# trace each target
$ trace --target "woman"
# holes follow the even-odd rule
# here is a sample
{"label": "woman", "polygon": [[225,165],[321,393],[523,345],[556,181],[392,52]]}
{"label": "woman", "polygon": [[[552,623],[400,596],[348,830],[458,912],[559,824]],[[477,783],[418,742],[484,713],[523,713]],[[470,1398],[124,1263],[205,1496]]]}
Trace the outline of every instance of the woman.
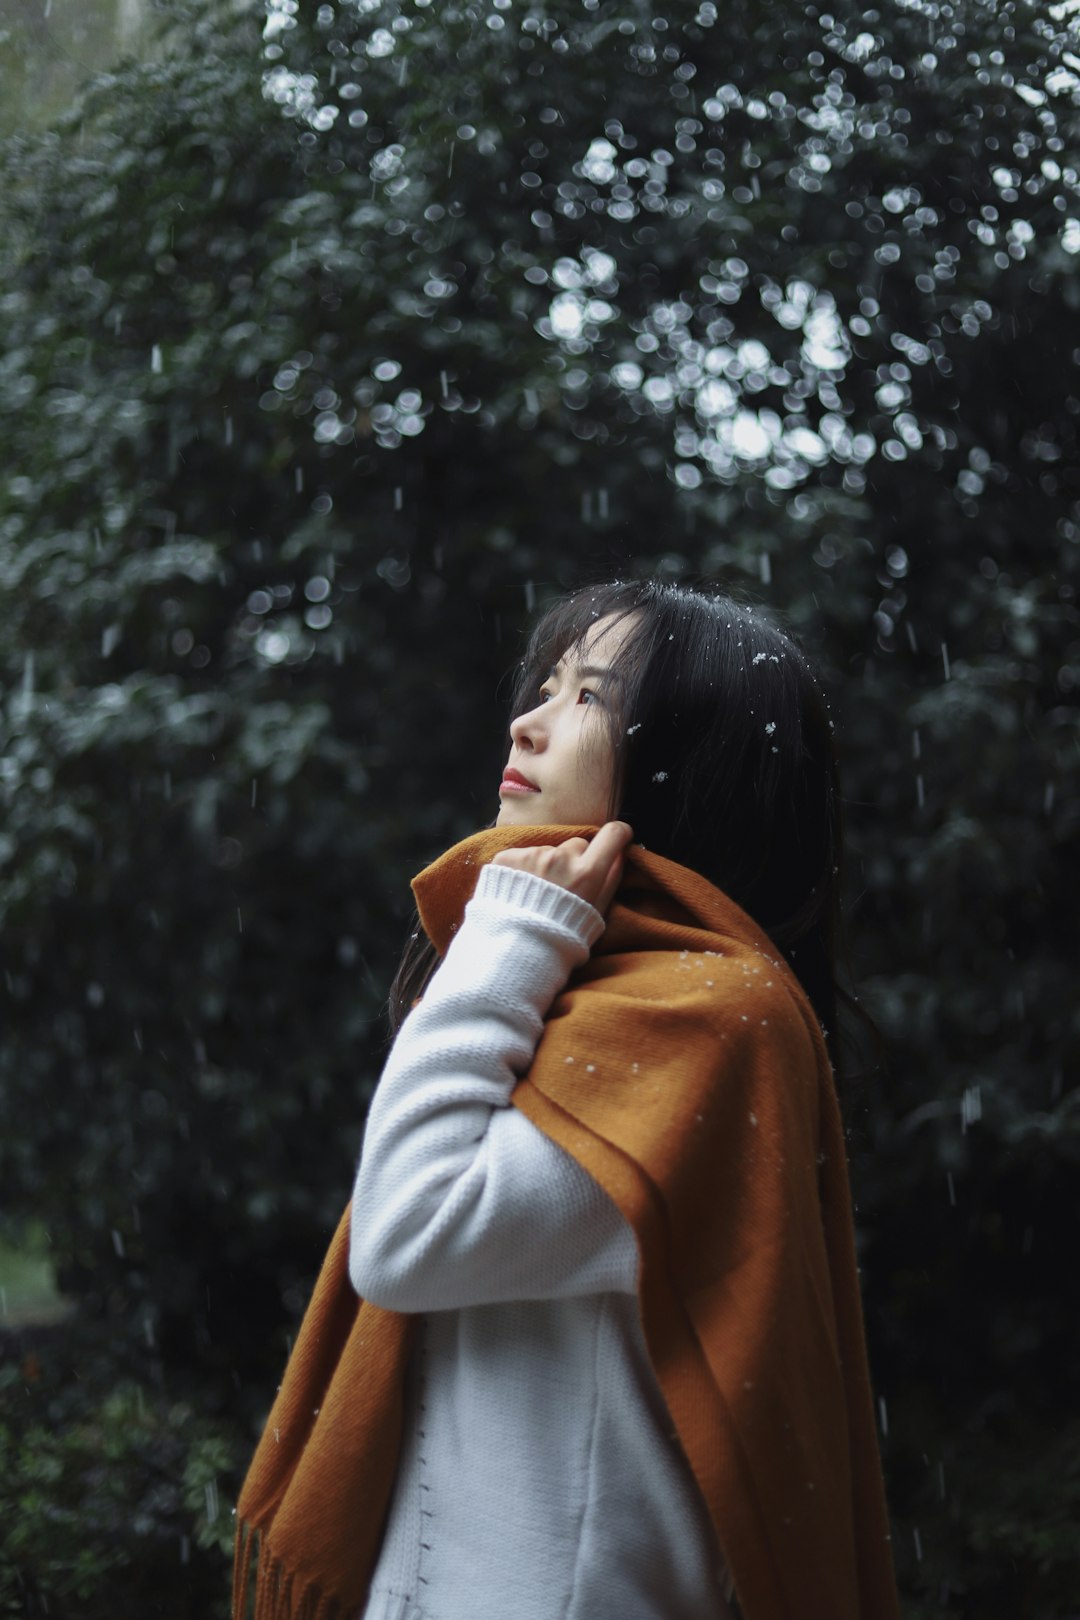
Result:
{"label": "woman", "polygon": [[452,848],[413,882],[421,921],[391,996],[396,1039],[372,1103],[356,1182],[241,1497],[234,1613],[243,1615],[253,1531],[262,1533],[255,1614],[383,1620],[891,1620],[899,1614],[862,1324],[842,1128],[827,1043],[835,1041],[834,959],[842,830],[828,710],[796,641],[732,598],[635,581],[585,589],[554,605],[536,625],[520,674],[496,825]]}

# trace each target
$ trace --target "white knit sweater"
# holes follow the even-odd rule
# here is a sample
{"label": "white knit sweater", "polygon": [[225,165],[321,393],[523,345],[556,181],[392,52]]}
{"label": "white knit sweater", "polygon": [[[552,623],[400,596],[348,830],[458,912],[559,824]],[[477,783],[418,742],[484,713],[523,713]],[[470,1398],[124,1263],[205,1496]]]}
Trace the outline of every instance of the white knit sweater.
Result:
{"label": "white knit sweater", "polygon": [[398,1033],[370,1109],[353,1198],[349,1272],[358,1294],[378,1305],[419,1315],[407,1376],[405,1433],[390,1513],[363,1620],[729,1620],[730,1584],[704,1504],[678,1441],[645,1349],[636,1296],[637,1250],[632,1230],[593,1178],[508,1102],[515,1083],[528,1068],[554,997],[603,931],[604,919],[591,905],[552,883],[509,867],[487,865],[447,955]]}

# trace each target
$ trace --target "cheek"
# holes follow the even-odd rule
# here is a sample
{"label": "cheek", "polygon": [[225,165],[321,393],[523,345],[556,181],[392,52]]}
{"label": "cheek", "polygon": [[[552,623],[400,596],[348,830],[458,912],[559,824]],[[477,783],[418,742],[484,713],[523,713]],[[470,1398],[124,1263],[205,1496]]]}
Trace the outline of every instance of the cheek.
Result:
{"label": "cheek", "polygon": [[594,726],[590,726],[588,731],[581,739],[581,766],[582,774],[592,786],[606,795],[610,790],[614,773],[614,753],[610,737],[600,722]]}

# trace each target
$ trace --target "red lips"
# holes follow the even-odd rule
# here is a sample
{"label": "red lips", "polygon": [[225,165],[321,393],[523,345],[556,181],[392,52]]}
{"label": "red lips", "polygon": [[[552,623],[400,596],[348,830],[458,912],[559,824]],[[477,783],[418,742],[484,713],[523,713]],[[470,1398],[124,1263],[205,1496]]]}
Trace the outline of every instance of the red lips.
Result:
{"label": "red lips", "polygon": [[504,785],[509,785],[530,791],[539,791],[538,786],[514,768],[508,767],[504,771],[502,781]]}

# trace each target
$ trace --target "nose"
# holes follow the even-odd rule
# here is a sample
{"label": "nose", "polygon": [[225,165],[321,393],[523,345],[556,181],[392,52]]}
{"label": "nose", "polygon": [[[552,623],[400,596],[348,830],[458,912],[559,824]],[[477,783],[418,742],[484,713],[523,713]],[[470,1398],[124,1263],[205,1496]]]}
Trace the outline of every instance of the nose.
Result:
{"label": "nose", "polygon": [[542,717],[543,705],[538,705],[532,709],[520,715],[510,723],[510,736],[515,746],[523,752],[535,752],[544,745],[544,725]]}

